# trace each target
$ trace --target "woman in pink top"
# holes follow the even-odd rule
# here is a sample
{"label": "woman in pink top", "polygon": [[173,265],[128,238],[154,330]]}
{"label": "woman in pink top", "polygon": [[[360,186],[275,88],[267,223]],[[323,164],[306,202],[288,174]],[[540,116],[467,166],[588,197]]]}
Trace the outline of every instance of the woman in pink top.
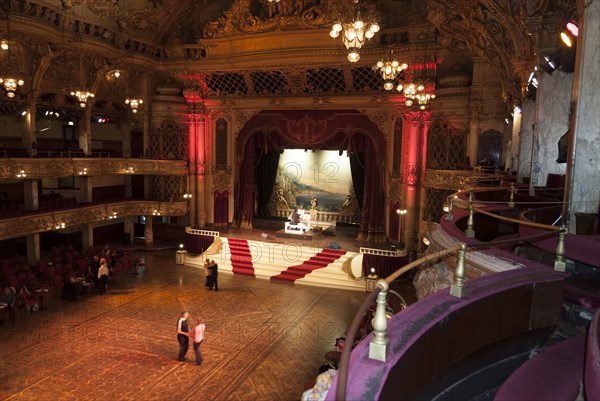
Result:
{"label": "woman in pink top", "polygon": [[200,345],[204,337],[205,325],[202,321],[201,317],[196,318],[196,325],[193,331],[193,347],[195,354],[195,365],[201,365],[202,361],[200,350]]}

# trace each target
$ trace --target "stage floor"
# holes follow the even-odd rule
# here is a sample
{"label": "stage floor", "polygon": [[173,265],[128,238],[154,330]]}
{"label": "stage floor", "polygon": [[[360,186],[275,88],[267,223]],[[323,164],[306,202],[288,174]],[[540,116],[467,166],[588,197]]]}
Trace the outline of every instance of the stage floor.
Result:
{"label": "stage floor", "polygon": [[[360,247],[364,247],[391,250],[393,245],[387,242],[379,243],[364,241],[359,241],[355,238],[359,235],[359,226],[335,226],[323,231],[318,231],[312,230],[304,234],[286,234],[284,231],[285,220],[254,219],[252,229],[234,227],[230,228],[217,228],[221,236],[250,240],[263,241],[271,241],[282,243],[300,241],[307,243],[304,245],[322,248],[326,248],[332,243],[339,244],[344,251],[359,252]],[[268,235],[266,240],[263,234]]]}

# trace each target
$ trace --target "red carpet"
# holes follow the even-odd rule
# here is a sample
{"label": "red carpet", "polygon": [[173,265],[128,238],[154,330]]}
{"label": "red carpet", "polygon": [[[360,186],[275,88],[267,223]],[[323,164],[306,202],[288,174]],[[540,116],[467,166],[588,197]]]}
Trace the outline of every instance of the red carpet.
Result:
{"label": "red carpet", "polygon": [[252,256],[248,244],[247,240],[237,239],[228,238],[228,242],[231,254],[231,258],[232,270],[234,274],[241,274],[250,276],[255,277],[254,270],[252,260]]}
{"label": "red carpet", "polygon": [[323,250],[300,265],[292,266],[288,267],[286,270],[279,274],[270,278],[272,280],[280,280],[289,282],[293,282],[298,279],[302,278],[313,271],[327,266],[338,259],[346,253],[345,251],[341,251],[329,249],[323,249]]}

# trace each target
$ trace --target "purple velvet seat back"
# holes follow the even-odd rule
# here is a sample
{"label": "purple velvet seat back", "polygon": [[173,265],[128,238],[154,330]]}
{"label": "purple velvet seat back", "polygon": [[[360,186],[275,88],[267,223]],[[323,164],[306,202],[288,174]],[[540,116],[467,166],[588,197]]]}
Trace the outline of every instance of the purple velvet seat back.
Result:
{"label": "purple velvet seat back", "polygon": [[547,176],[546,187],[549,188],[564,188],[565,176],[566,175],[564,175],[549,173]]}
{"label": "purple velvet seat back", "polygon": [[586,360],[584,370],[584,380],[586,396],[588,400],[600,400],[600,308],[598,308],[592,321],[589,328],[587,341],[586,354]]}

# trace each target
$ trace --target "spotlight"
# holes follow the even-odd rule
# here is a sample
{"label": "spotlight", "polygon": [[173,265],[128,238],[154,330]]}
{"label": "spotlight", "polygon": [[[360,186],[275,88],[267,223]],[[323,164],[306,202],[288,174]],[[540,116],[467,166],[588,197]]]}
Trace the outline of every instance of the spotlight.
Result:
{"label": "spotlight", "polygon": [[568,47],[572,47],[573,43],[573,41],[570,34],[566,32],[561,32],[560,36],[563,43]]}
{"label": "spotlight", "polygon": [[569,32],[570,32],[573,37],[578,37],[578,25],[576,22],[572,21],[571,21],[566,24],[566,27]]}
{"label": "spotlight", "polygon": [[561,52],[559,48],[550,54],[544,55],[540,61],[540,65],[543,70],[551,76],[555,70],[560,66],[561,58]]}

